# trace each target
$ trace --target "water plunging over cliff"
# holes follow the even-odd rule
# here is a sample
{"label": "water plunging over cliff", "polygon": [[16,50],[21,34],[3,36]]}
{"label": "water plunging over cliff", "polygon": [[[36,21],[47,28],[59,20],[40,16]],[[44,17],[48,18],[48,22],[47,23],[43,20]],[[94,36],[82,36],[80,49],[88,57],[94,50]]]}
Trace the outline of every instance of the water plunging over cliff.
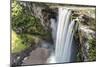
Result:
{"label": "water plunging over cliff", "polygon": [[66,8],[59,8],[59,15],[58,22],[57,35],[56,43],[55,54],[56,63],[65,62],[70,62],[70,57],[71,53],[69,52],[71,52],[71,48],[73,37],[73,30],[75,22],[70,20],[71,12],[72,11]]}
{"label": "water plunging over cliff", "polygon": [[[54,24],[52,25],[53,26],[53,28],[51,29],[56,30],[56,36],[54,36],[55,35],[55,31],[52,31],[53,38],[55,43],[54,44],[55,44],[55,51],[54,54],[51,55],[51,57],[49,59],[51,59],[51,60],[49,60],[49,63],[63,63],[63,62],[71,62],[71,55],[72,55],[72,51],[74,50],[72,49],[73,47],[72,45],[73,45],[73,36],[75,31],[76,23],[75,23],[75,20],[73,20],[71,19],[71,13],[73,12],[70,9],[64,8],[62,7],[62,8],[58,8],[59,12],[58,12],[58,21],[57,21],[57,26],[55,27],[55,26],[53,26],[53,25],[56,25]],[[51,23],[54,23],[52,20]],[[53,28],[57,28],[57,30],[56,29],[53,29]],[[56,40],[55,40],[56,39]],[[53,60],[52,60],[53,59]]]}

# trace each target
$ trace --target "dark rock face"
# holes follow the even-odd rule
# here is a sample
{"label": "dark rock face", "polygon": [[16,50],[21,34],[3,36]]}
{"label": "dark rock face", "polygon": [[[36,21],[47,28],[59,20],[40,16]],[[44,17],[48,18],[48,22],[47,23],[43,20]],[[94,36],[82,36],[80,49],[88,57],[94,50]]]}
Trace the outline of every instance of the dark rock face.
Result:
{"label": "dark rock face", "polygon": [[[58,8],[55,7],[55,8],[50,7],[50,5],[42,3],[38,3],[26,2],[21,2],[19,3],[23,6],[25,10],[24,10],[28,16],[28,14],[29,14],[33,16],[34,16],[39,19],[40,23],[43,27],[45,30],[46,31],[50,33],[52,32],[51,25],[51,20],[50,22],[51,18],[52,18],[56,20],[57,21],[58,12]],[[44,40],[53,42],[52,39],[52,34],[51,37],[46,37],[46,36],[43,38]]]}
{"label": "dark rock face", "polygon": [[[95,54],[96,56],[95,52],[95,48],[96,50],[95,45],[96,45],[95,40],[96,36],[95,33],[96,35],[95,31],[96,33],[95,29],[96,30],[95,26],[96,26],[95,18],[95,14],[93,12],[91,15],[92,10],[88,11],[88,14],[87,11],[82,10],[84,11],[79,10],[81,11],[79,11],[75,10],[77,11],[73,11],[72,14],[73,19],[75,19],[77,16],[79,24],[78,31],[75,35],[75,37],[76,41],[74,42],[78,43],[78,55],[77,53],[78,57],[77,55],[78,61],[93,61],[96,59],[91,59],[96,57]],[[95,47],[91,47],[91,45],[93,46]]]}
{"label": "dark rock face", "polygon": [[[95,31],[91,29],[91,27],[92,25],[91,25],[91,20],[93,19],[90,17],[88,16],[83,17],[82,19],[84,19],[84,22],[83,22],[83,20],[82,21],[80,21],[80,27],[79,27],[79,38],[80,38],[80,44],[81,44],[82,59],[83,58],[83,61],[89,61],[89,60],[92,60],[90,59],[91,56],[90,56],[90,52],[89,51],[90,49],[93,49],[90,47],[91,44],[89,43],[90,40],[93,39],[94,41],[95,37],[97,37],[95,36]],[[95,25],[93,25],[95,27]],[[95,49],[95,47],[93,47]],[[96,44],[93,44],[96,45]],[[95,53],[94,54],[95,55]],[[80,20],[81,20],[81,19]],[[84,23],[84,24],[83,23]],[[95,50],[94,51],[95,51]],[[93,61],[93,60],[92,61]]]}
{"label": "dark rock face", "polygon": [[[75,46],[74,44],[75,48],[73,47],[73,49],[77,50],[76,53],[78,56],[78,58],[82,61],[89,61],[89,48],[90,50],[88,40],[94,37],[95,39],[95,31],[94,31],[90,29],[92,25],[91,26],[92,22],[90,21],[94,20],[94,19],[87,15],[83,14],[73,13],[73,16],[78,17],[78,18],[80,21],[79,26],[79,30],[75,33],[74,38],[74,39],[73,43],[77,44]],[[50,31],[51,33],[50,23],[51,25],[50,19],[53,18],[57,21],[58,11],[58,9],[56,8],[51,8],[49,4],[49,6],[45,4],[36,3],[28,2],[20,2],[20,3],[24,8],[25,6],[25,11],[27,14],[31,14],[31,15],[36,17],[39,18],[40,22],[43,26],[45,29],[46,30]],[[23,64],[21,65],[34,64],[45,64],[49,54],[47,53],[49,52],[48,49],[44,48],[38,48],[35,50],[32,49],[34,48],[29,49],[28,47],[28,49],[24,51],[19,54],[16,54],[12,55],[11,63],[12,61],[13,63],[11,64],[15,65],[19,65]],[[27,56],[31,57],[26,61],[22,61],[26,58],[24,57],[29,57]],[[73,59],[75,60],[71,60],[74,62],[76,62],[76,58]],[[30,55],[30,54],[31,51],[31,56],[28,55]],[[73,51],[72,51],[73,53],[75,52]],[[74,56],[70,57],[73,58],[73,57]],[[90,38],[87,37],[89,36]],[[80,55],[77,54],[79,54],[80,52]]]}
{"label": "dark rock face", "polygon": [[[48,5],[45,4],[40,4],[40,3],[32,3],[32,2],[20,2],[21,5],[24,8],[24,11],[27,15],[31,15],[34,16],[39,19],[41,25],[45,28],[45,30],[51,32],[51,27],[50,26],[51,23],[50,23],[50,19],[53,18],[57,20],[56,16],[57,17],[57,13],[58,11],[57,8],[51,8]],[[16,53],[16,54],[12,54],[12,58],[11,58],[11,65],[15,67],[16,65],[21,65],[22,64],[25,57],[30,56],[30,53],[32,51],[32,54],[34,56],[34,60],[32,60],[32,62],[34,61],[34,63],[30,63],[30,64],[42,64],[45,63],[46,59],[48,57],[48,50],[47,49],[42,49],[42,48],[37,49],[35,51],[32,51],[33,50],[37,47],[30,46],[31,47],[25,50],[26,50],[19,53]],[[35,54],[33,54],[33,53],[36,53],[37,56],[34,56]],[[39,57],[41,60],[39,61]],[[37,52],[39,52],[37,53]],[[44,57],[44,56],[46,56]],[[45,58],[43,59],[43,58]],[[33,57],[32,57],[33,58]],[[42,58],[42,59],[41,58]],[[36,59],[36,60],[35,59]],[[28,62],[27,62],[28,63]]]}
{"label": "dark rock face", "polygon": [[25,6],[25,12],[30,14],[40,19],[40,23],[44,26],[45,30],[50,30],[50,20],[51,18],[55,18],[57,21],[57,17],[56,19],[58,10],[57,8],[50,8],[50,4],[49,6],[45,4],[41,3],[43,4],[38,3],[26,2],[22,2],[20,3],[24,8]]}
{"label": "dark rock face", "polygon": [[[79,35],[80,37],[80,41],[82,54],[84,61],[89,61],[90,60],[89,57],[90,57],[89,54],[89,49],[93,49],[89,46],[92,44],[89,44],[89,41],[92,39],[96,39],[93,37],[96,37],[92,34],[96,33],[90,29],[87,29],[83,28],[85,29],[80,29]],[[94,46],[94,48],[95,48],[95,47]]]}

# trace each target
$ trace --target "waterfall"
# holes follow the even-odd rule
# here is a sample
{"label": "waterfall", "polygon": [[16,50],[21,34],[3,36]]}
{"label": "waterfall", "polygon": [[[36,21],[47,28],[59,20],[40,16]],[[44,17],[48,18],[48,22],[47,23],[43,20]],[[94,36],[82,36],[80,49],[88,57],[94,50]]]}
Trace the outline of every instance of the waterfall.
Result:
{"label": "waterfall", "polygon": [[[50,20],[51,22],[51,26],[50,26],[52,30],[52,38],[54,42],[54,45],[56,43],[56,39],[57,27],[57,23],[55,19],[51,18]],[[54,50],[53,48],[51,54],[47,61],[47,63],[56,63],[55,58],[55,52],[53,50]]]}
{"label": "waterfall", "polygon": [[51,21],[52,34],[52,36],[54,43],[56,43],[56,39],[57,27],[57,23],[55,19],[51,18],[50,22]]}
{"label": "waterfall", "polygon": [[[74,42],[73,37],[75,30],[76,28],[77,30],[77,25],[79,24],[76,24],[75,20],[73,20],[71,19],[71,15],[72,11],[71,10],[64,7],[60,7],[59,9],[58,7],[58,12],[59,10],[58,15],[58,20],[56,23],[55,20],[51,18],[51,23],[52,33],[52,37],[54,41],[55,47],[55,51],[52,52],[51,55],[48,60],[48,63],[59,63],[68,62],[72,62],[72,58],[71,57],[72,55],[75,56],[74,54],[76,53],[75,51],[76,50],[72,48],[76,46],[74,45],[73,47],[73,40]],[[74,50],[74,53],[73,52]]]}
{"label": "waterfall", "polygon": [[75,24],[75,20],[72,20],[71,22],[71,10],[66,8],[59,8],[59,16],[58,21],[57,34],[56,38],[55,53],[55,59],[56,63],[68,62],[72,62],[70,60],[71,56],[70,58],[71,54],[71,48],[73,39],[74,29]]}

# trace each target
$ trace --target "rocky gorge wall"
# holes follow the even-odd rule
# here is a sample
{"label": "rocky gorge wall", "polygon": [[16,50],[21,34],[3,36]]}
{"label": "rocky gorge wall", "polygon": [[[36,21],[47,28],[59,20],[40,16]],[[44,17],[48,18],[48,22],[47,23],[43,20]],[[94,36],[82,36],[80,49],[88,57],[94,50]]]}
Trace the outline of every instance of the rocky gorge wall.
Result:
{"label": "rocky gorge wall", "polygon": [[79,46],[79,50],[78,57],[80,58],[77,58],[82,60],[80,61],[95,61],[96,59],[96,27],[95,12],[95,8],[94,10],[90,9],[91,10],[87,9],[89,10],[82,10],[84,11],[80,10],[79,9],[78,14],[77,12],[73,15],[77,15],[78,19],[79,26],[78,29],[78,33],[75,34],[75,38],[77,38]]}
{"label": "rocky gorge wall", "polygon": [[[73,62],[86,61],[95,61],[96,59],[96,27],[95,14],[95,10],[75,10],[71,9],[73,10],[72,17],[73,18],[78,18],[78,29],[74,35],[74,37],[76,45],[73,45],[77,47],[75,48],[77,51],[77,60]],[[44,3],[40,3],[24,2],[20,2],[20,5],[24,8],[24,11],[27,15],[31,15],[36,17],[40,20],[39,22],[43,27],[45,30],[46,31],[50,33],[50,35],[52,31],[50,19],[53,18],[56,20],[57,23],[58,10],[57,8],[59,7],[51,7],[50,3],[49,5]],[[49,37],[43,36],[45,40],[49,42],[49,41],[53,41],[52,36],[51,34]],[[31,48],[31,50],[26,50],[25,53],[26,51],[26,55],[23,51],[20,55],[22,58],[23,59],[25,58],[21,55],[24,54],[25,54],[26,57],[27,51],[28,53],[29,51],[28,56],[29,54],[32,50],[34,48]],[[18,63],[15,63],[20,65],[22,61],[21,59],[18,60],[16,59],[18,59],[19,56],[16,55],[17,57],[15,57],[15,61],[17,60],[17,62]],[[39,47],[39,44],[38,45]]]}
{"label": "rocky gorge wall", "polygon": [[[81,56],[80,55],[81,61],[90,61],[95,60],[95,50],[96,52],[95,47],[96,31],[95,33],[96,29],[95,14],[95,9],[90,9],[76,10],[78,9],[74,10],[72,8],[73,12],[72,14],[73,18],[79,17],[78,18],[79,25],[77,34],[73,35],[76,37],[74,38],[78,40],[75,41],[78,41],[78,47],[79,47],[78,49],[80,53],[79,53]],[[57,8],[59,7],[55,8],[52,8],[50,5],[42,3],[43,4],[39,3],[36,3],[32,4],[32,2],[27,2],[29,3],[22,2],[22,5],[26,7],[27,7],[28,11],[25,12],[30,12],[30,14],[32,14],[34,16],[38,17],[40,19],[40,23],[46,28],[44,29],[51,31],[50,24],[51,24],[50,19],[50,18],[54,18],[57,19],[56,17],[58,16],[58,12]],[[93,39],[94,43],[93,41],[94,48],[93,46],[92,48],[90,43]],[[93,56],[93,60],[91,56],[91,55],[92,51],[94,54],[92,54]],[[91,50],[92,49],[94,50]]]}

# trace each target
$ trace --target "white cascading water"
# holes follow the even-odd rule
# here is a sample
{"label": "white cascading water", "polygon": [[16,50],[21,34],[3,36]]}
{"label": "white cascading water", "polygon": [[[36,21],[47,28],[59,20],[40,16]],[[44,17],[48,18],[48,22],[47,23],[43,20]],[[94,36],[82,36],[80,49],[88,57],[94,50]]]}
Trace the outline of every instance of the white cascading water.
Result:
{"label": "white cascading water", "polygon": [[[53,42],[56,42],[54,43],[55,45],[55,50],[54,55],[53,53],[49,59],[52,59],[48,61],[50,62],[48,63],[60,63],[67,62],[71,62],[71,49],[72,45],[73,37],[74,32],[75,20],[71,21],[71,10],[64,7],[60,7],[62,8],[58,8],[59,13],[58,14],[58,23],[56,24],[57,26],[57,31],[55,28],[56,32],[56,36],[54,36],[54,40],[55,39],[57,40]],[[55,35],[55,32],[51,31],[53,32],[52,35]],[[52,20],[51,24],[53,22]]]}
{"label": "white cascading water", "polygon": [[56,39],[57,27],[57,23],[55,19],[51,18],[50,22],[51,21],[52,34],[52,36],[54,43],[56,43]]}
{"label": "white cascading water", "polygon": [[71,17],[71,10],[70,10],[66,8],[59,8],[59,13],[58,24],[57,33],[56,44],[55,53],[55,57],[56,63],[69,62],[70,62],[71,48],[73,37],[73,29],[75,22],[70,20],[71,19],[70,15]]}
{"label": "white cascading water", "polygon": [[[56,42],[56,38],[57,28],[57,23],[55,19],[51,18],[50,22],[51,20],[51,24],[52,34],[52,37],[55,45]],[[55,58],[55,53],[56,52],[52,51],[50,56],[47,61],[47,63],[56,63]],[[53,50],[53,49],[52,48],[52,50]]]}

